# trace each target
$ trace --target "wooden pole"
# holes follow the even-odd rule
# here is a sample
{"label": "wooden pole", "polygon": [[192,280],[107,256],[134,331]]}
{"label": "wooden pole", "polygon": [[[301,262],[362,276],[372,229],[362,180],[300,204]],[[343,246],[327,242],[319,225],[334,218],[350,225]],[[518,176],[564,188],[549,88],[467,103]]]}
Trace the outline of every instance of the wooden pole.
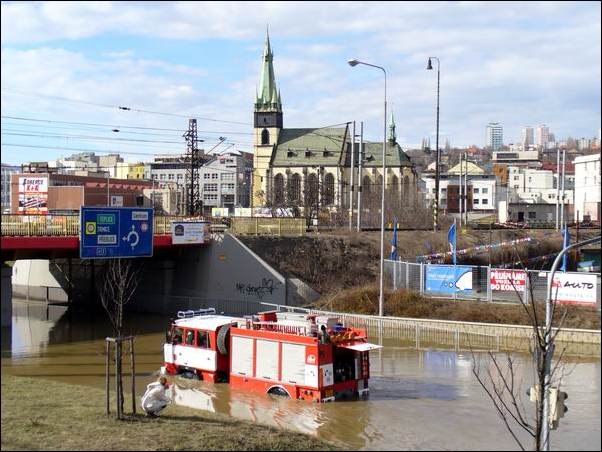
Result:
{"label": "wooden pole", "polygon": [[110,396],[110,365],[109,361],[110,353],[110,343],[108,338],[106,338],[106,362],[105,373],[106,377],[105,381],[106,397],[106,414],[110,416],[110,400],[109,402]]}
{"label": "wooden pole", "polygon": [[136,403],[135,380],[135,369],[134,338],[130,336],[130,350],[131,372],[131,381],[132,403],[132,409],[134,416],[136,413]]}
{"label": "wooden pole", "polygon": [[119,354],[118,339],[115,339],[115,378],[116,391],[117,409],[117,419],[121,419],[120,405],[119,378]]}

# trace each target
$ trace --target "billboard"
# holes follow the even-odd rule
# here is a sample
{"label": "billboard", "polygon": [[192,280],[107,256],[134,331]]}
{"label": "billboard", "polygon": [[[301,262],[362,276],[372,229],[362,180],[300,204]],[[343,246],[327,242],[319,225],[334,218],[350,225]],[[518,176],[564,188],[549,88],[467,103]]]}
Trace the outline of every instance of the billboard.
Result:
{"label": "billboard", "polygon": [[101,207],[88,207],[82,206],[80,213],[80,259],[135,257],[151,257],[153,250],[153,208]]}
{"label": "billboard", "polygon": [[472,293],[472,267],[467,266],[439,265],[427,265],[426,270],[426,291],[430,292],[448,294],[468,294]]}
{"label": "billboard", "polygon": [[[558,272],[554,274],[554,280],[552,284],[552,299],[559,303],[568,304],[581,304],[596,305],[597,279],[597,274],[564,273]],[[550,272],[547,277],[550,278]]]}
{"label": "billboard", "polygon": [[492,269],[490,273],[490,285],[492,291],[511,292],[525,292],[526,272],[521,270],[508,270]]}
{"label": "billboard", "polygon": [[25,214],[48,214],[48,209],[47,203],[48,201],[48,177],[28,177],[19,177],[18,208],[18,213]]}
{"label": "billboard", "polygon": [[188,221],[184,222],[172,222],[172,244],[199,244],[208,243],[210,236],[210,222],[197,222]]}

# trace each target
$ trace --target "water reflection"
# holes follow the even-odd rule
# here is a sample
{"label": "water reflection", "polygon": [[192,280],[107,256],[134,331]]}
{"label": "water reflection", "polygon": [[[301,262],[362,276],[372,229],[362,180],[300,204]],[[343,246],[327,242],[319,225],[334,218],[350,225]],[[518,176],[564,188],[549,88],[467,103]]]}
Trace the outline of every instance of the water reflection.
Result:
{"label": "water reflection", "polygon": [[[467,449],[514,450],[516,446],[497,416],[490,402],[472,374],[472,357],[470,353],[431,349],[415,350],[409,344],[383,337],[384,348],[371,355],[371,392],[368,399],[324,404],[311,404],[304,402],[269,398],[265,396],[233,390],[226,384],[214,384],[177,379],[172,389],[175,404],[276,426],[290,428],[341,444],[344,448],[381,450],[400,449]],[[104,313],[76,314],[54,307],[14,304],[12,342],[2,355],[2,371],[18,375],[41,377],[104,388],[104,338],[112,332]],[[576,359],[573,371],[563,379],[564,390],[570,394],[568,401],[570,409],[557,432],[553,432],[552,445],[555,450],[574,449],[576,444],[585,450],[600,450],[601,368],[599,358]],[[166,316],[131,315],[126,318],[128,334],[135,334],[138,396],[143,392],[146,384],[153,380],[161,364]],[[530,357],[517,354],[516,358],[522,367],[525,389],[530,383]],[[486,354],[477,354],[484,359],[483,365],[487,365]]]}

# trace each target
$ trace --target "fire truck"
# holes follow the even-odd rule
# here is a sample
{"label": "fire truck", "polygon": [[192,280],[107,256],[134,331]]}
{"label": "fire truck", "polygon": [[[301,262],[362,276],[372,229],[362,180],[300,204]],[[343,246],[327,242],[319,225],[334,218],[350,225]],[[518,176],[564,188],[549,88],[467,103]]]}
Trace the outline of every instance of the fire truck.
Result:
{"label": "fire truck", "polygon": [[365,329],[344,327],[339,321],[338,317],[270,311],[242,318],[217,315],[213,308],[194,311],[180,311],[177,318],[171,322],[164,346],[164,365],[161,372],[173,375],[180,375],[216,383],[223,382],[242,390],[316,402],[329,402],[341,398],[368,395],[369,351],[382,347],[368,342]]}

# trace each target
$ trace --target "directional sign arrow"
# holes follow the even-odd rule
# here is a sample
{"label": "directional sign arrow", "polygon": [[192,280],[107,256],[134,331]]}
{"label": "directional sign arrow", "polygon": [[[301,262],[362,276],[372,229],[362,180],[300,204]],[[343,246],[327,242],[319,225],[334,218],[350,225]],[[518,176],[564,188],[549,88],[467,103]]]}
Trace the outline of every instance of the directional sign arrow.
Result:
{"label": "directional sign arrow", "polygon": [[130,245],[133,250],[139,242],[139,234],[135,231],[135,227],[133,224],[131,227],[132,230],[125,236],[123,236],[122,240],[129,243],[131,238],[129,237],[134,236],[134,240]]}

